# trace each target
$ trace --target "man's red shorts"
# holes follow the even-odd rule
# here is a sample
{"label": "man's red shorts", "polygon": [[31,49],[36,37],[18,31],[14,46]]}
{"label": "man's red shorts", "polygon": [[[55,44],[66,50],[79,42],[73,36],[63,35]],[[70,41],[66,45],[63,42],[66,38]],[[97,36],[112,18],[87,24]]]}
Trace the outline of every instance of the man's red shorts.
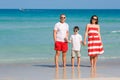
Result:
{"label": "man's red shorts", "polygon": [[69,43],[65,42],[56,41],[55,44],[55,50],[62,51],[62,52],[66,52],[68,49],[68,44]]}

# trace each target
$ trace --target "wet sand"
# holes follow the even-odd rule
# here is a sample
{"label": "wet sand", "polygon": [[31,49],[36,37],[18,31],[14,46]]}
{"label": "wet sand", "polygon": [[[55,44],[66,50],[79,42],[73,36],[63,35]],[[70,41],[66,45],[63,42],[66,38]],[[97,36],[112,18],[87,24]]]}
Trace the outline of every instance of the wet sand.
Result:
{"label": "wet sand", "polygon": [[69,62],[67,62],[67,64],[66,68],[64,68],[62,67],[62,63],[60,62],[59,61],[60,65],[58,69],[55,68],[54,61],[43,61],[31,62],[15,63],[0,63],[0,80],[57,80],[66,79],[71,80],[69,79],[80,80],[92,80],[90,79],[95,80],[120,80],[120,59],[102,59],[104,60],[99,59],[98,61],[96,70],[91,70],[90,63],[89,65],[89,60],[84,59],[86,60],[81,60],[81,64],[80,69],[79,67],[78,69],[76,64],[74,69],[71,68],[71,63]]}

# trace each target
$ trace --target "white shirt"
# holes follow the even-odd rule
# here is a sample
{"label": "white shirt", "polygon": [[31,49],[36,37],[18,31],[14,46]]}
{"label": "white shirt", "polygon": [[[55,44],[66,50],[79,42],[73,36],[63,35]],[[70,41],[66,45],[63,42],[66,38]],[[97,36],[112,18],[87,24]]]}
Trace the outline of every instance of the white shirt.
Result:
{"label": "white shirt", "polygon": [[66,32],[69,31],[69,25],[67,23],[63,23],[59,22],[55,24],[54,30],[57,30],[57,34],[56,37],[57,41],[65,42]]}
{"label": "white shirt", "polygon": [[70,40],[72,44],[72,50],[80,51],[81,46],[82,36],[79,34],[74,35],[76,34],[72,35],[71,34]]}

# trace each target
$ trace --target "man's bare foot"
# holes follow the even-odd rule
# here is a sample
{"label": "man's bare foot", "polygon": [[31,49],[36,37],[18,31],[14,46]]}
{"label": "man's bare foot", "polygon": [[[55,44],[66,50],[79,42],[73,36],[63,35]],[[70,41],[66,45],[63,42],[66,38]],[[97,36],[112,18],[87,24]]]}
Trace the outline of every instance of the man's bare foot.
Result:
{"label": "man's bare foot", "polygon": [[58,67],[60,66],[56,65],[56,69],[60,68]]}
{"label": "man's bare foot", "polygon": [[79,64],[77,67],[78,68],[80,68]]}

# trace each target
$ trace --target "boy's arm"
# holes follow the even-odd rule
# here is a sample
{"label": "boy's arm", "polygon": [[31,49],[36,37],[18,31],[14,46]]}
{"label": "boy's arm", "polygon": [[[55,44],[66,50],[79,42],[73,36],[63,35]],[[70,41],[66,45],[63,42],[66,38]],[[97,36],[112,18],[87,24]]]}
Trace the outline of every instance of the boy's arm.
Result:
{"label": "boy's arm", "polygon": [[67,41],[70,43],[72,42],[72,34],[70,37],[70,40]]}
{"label": "boy's arm", "polygon": [[71,43],[71,40],[68,40],[68,38],[65,38],[65,41]]}
{"label": "boy's arm", "polygon": [[80,41],[81,45],[84,45],[84,42],[82,41]]}
{"label": "boy's arm", "polygon": [[69,43],[71,43],[71,40],[68,40]]}
{"label": "boy's arm", "polygon": [[70,40],[67,38],[65,38],[65,41],[71,43],[72,41],[72,37],[70,35]]}

